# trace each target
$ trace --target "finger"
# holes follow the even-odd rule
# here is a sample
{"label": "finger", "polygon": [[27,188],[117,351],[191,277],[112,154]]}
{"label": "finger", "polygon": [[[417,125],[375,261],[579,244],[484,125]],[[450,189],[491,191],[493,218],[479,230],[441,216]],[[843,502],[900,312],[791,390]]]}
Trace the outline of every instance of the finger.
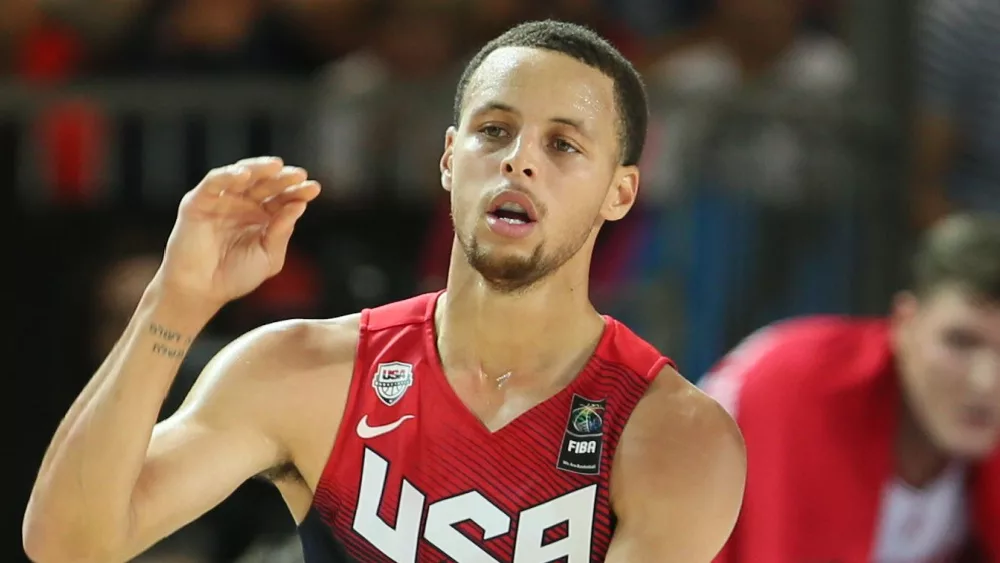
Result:
{"label": "finger", "polygon": [[271,156],[264,156],[260,157],[250,158],[238,161],[235,165],[244,167],[251,171],[251,183],[258,181],[264,178],[272,177],[280,173],[284,167],[283,159]]}
{"label": "finger", "polygon": [[221,195],[222,193],[239,194],[250,187],[261,178],[278,174],[283,169],[283,162],[280,158],[272,157],[260,157],[249,159],[244,159],[232,165],[216,168],[209,172],[200,185],[201,190],[215,196]]}
{"label": "finger", "polygon": [[243,196],[258,202],[262,202],[268,198],[282,192],[289,187],[304,182],[308,177],[307,172],[301,168],[295,167],[283,167],[276,175],[264,177],[257,180],[250,188],[245,191]]}
{"label": "finger", "polygon": [[309,202],[315,199],[321,193],[321,187],[319,183],[313,180],[309,180],[287,188],[283,191],[269,198],[263,202],[265,210],[273,215],[277,213],[287,204],[297,201]]}
{"label": "finger", "polygon": [[195,190],[217,196],[224,192],[239,189],[240,186],[245,186],[251,177],[251,173],[249,169],[240,165],[231,165],[211,170],[205,177]]}
{"label": "finger", "polygon": [[288,244],[296,223],[306,210],[307,203],[303,201],[293,201],[282,208],[271,220],[264,235],[263,246],[279,271],[284,262]]}

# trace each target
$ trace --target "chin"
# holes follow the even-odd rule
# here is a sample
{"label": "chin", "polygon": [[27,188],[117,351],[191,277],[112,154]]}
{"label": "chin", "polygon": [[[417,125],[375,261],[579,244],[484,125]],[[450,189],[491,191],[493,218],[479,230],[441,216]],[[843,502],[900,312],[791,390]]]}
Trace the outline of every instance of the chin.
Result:
{"label": "chin", "polygon": [[522,241],[503,241],[499,243],[489,242],[481,242],[476,245],[476,253],[485,261],[493,263],[508,263],[531,262],[535,257],[537,251],[535,247],[524,244],[517,244]]}
{"label": "chin", "polygon": [[504,262],[522,260],[527,261],[535,259],[542,251],[540,241],[534,235],[523,238],[513,238],[503,237],[491,232],[487,226],[481,230],[476,230],[472,236],[463,240],[470,241],[468,245],[462,244],[467,254],[471,252],[487,260]]}
{"label": "chin", "polygon": [[942,449],[954,458],[971,461],[981,460],[993,454],[1000,445],[996,431],[985,432],[978,430],[961,429],[956,431],[956,435],[951,440],[947,440]]}

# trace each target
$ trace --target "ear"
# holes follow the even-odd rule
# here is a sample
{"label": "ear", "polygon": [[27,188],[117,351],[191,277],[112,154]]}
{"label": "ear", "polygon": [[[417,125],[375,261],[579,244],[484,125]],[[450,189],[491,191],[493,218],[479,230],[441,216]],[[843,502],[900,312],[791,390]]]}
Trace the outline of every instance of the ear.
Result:
{"label": "ear", "polygon": [[616,221],[624,217],[634,205],[637,197],[640,174],[638,166],[625,166],[619,168],[610,187],[602,208],[602,217],[608,221]]}
{"label": "ear", "polygon": [[919,308],[919,301],[917,296],[913,292],[905,291],[899,293],[894,297],[890,314],[890,325],[893,340],[898,343],[914,318],[917,316]]}
{"label": "ear", "polygon": [[453,125],[446,130],[444,150],[439,165],[441,173],[441,185],[445,190],[450,192],[452,187],[452,179],[454,142],[456,133],[456,129]]}

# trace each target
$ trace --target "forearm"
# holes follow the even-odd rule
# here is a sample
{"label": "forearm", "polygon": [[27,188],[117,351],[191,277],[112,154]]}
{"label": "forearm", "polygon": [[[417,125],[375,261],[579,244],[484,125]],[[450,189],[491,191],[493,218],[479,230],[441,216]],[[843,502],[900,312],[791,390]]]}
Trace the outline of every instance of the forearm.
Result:
{"label": "forearm", "polygon": [[128,532],[132,492],[142,470],[151,434],[163,401],[192,340],[214,313],[147,291],[122,337],[72,406],[57,430],[43,461],[29,504],[25,525],[45,537],[47,529],[60,530],[60,536],[72,530],[72,536],[89,541],[114,543]]}

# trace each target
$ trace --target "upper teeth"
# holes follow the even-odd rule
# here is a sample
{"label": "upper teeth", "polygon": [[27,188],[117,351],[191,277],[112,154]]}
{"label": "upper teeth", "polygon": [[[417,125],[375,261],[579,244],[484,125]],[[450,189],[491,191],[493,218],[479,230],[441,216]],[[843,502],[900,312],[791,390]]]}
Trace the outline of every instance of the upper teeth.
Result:
{"label": "upper teeth", "polygon": [[499,207],[500,210],[502,210],[520,213],[526,213],[524,207],[519,204],[512,202],[506,202]]}

